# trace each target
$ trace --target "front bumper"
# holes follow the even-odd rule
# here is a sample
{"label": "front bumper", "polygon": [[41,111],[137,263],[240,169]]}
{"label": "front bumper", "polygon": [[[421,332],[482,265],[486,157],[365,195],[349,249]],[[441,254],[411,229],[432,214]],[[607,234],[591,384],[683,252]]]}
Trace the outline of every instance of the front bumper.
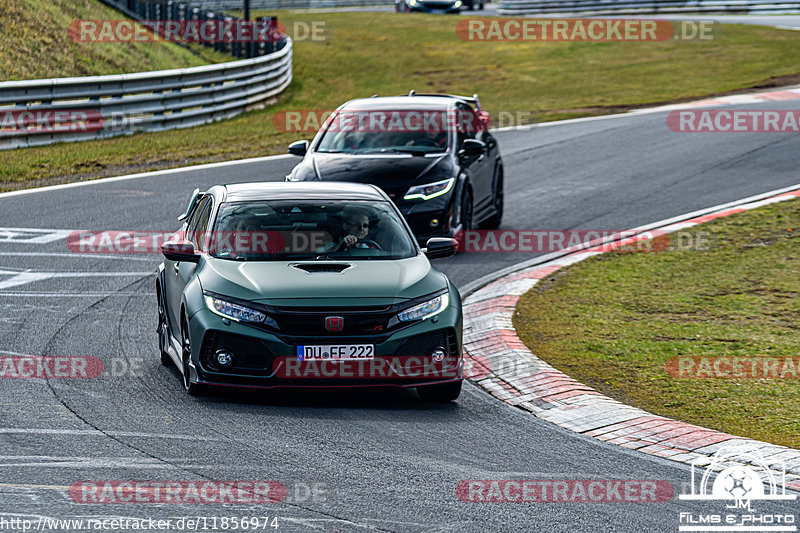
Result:
{"label": "front bumper", "polygon": [[462,6],[456,7],[452,4],[418,2],[413,5],[409,5],[410,11],[415,12],[440,13],[459,13]]}
{"label": "front bumper", "polygon": [[[282,387],[373,387],[377,386],[408,387],[463,380],[462,337],[462,316],[459,300],[451,298],[451,305],[437,316],[384,335],[366,336],[344,336],[332,334],[325,336],[285,336],[227,320],[205,308],[198,312],[190,319],[190,331],[193,349],[190,380],[198,383],[234,387],[275,388]],[[344,361],[306,362],[297,360],[296,347],[300,345],[324,345],[328,344],[375,344],[375,359],[366,361]],[[221,368],[214,360],[215,351],[223,348],[233,354],[235,362],[228,368]],[[445,348],[446,355],[443,361],[435,362],[430,354],[432,350],[439,347]]]}
{"label": "front bumper", "polygon": [[445,196],[422,202],[410,202],[402,201],[397,204],[417,241],[421,247],[425,247],[427,240],[434,237],[453,237],[456,229],[454,194],[451,193]]}

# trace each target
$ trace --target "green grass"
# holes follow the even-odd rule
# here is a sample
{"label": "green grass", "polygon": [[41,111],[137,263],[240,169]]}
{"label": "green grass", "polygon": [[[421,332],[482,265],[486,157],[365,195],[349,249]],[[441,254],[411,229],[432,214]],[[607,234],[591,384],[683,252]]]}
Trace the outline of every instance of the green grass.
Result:
{"label": "green grass", "polygon": [[800,73],[800,33],[749,26],[725,26],[720,39],[712,42],[600,43],[530,42],[462,42],[455,34],[456,17],[385,13],[322,13],[278,12],[279,19],[291,30],[296,22],[324,21],[328,39],[322,42],[298,41],[295,45],[293,84],[271,107],[220,123],[190,129],[73,144],[0,152],[0,187],[11,189],[129,172],[285,152],[285,144],[303,135],[276,131],[271,122],[274,112],[291,109],[332,109],[348,99],[376,94],[404,94],[409,90],[480,94],[484,107],[496,116],[501,112],[527,112],[537,121],[607,113],[651,103],[687,99],[762,85],[773,79]]}
{"label": "green grass", "polygon": [[674,379],[665,370],[668,359],[679,356],[799,357],[800,348],[800,200],[792,200],[724,218],[681,232],[693,239],[702,234],[708,248],[700,252],[675,245],[680,236],[672,234],[670,247],[663,253],[606,254],[581,262],[542,282],[519,300],[513,325],[531,351],[560,370],[614,398],[656,414],[781,445],[800,448],[800,379]]}
{"label": "green grass", "polygon": [[206,50],[199,46],[191,47],[196,53],[172,43],[76,43],[70,37],[67,30],[71,22],[79,19],[96,20],[110,20],[126,18],[118,12],[106,6],[97,0],[0,0],[0,80],[16,80],[108,74],[198,66],[209,62],[226,61],[233,58]]}

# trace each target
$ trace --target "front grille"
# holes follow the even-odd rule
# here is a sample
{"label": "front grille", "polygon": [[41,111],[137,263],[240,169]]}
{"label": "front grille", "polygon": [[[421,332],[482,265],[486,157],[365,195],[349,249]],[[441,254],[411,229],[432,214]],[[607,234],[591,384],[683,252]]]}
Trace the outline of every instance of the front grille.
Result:
{"label": "front grille", "polygon": [[[397,329],[399,324],[389,327],[389,320],[399,312],[394,306],[384,307],[337,308],[328,310],[317,308],[312,309],[304,308],[276,308],[271,315],[278,323],[281,336],[327,337],[338,339],[339,337],[368,335],[381,336],[392,330]],[[339,332],[331,332],[325,329],[325,318],[332,316],[343,317],[343,329]]]}
{"label": "front grille", "polygon": [[[210,331],[205,335],[201,355],[202,366],[212,371],[257,376],[265,376],[272,373],[272,367],[275,357],[263,342],[248,337],[216,331]],[[217,363],[214,355],[221,348],[233,354],[233,363],[229,366],[223,367]]]}
{"label": "front grille", "polygon": [[458,340],[454,330],[451,329],[447,331],[447,350],[449,356],[459,356],[458,349]]}
{"label": "front grille", "polygon": [[428,356],[436,347],[441,347],[446,350],[448,356],[452,356],[457,355],[457,341],[455,333],[452,329],[446,329],[414,336],[406,339],[396,351],[394,355],[403,356]]}

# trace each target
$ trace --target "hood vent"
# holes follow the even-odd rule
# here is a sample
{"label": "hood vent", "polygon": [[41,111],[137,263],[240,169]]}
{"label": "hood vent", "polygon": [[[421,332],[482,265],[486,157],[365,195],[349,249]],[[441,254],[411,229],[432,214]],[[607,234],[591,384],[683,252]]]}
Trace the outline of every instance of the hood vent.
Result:
{"label": "hood vent", "polygon": [[293,267],[304,271],[310,274],[319,273],[340,273],[347,269],[352,267],[354,265],[347,263],[337,263],[326,261],[325,262],[313,263],[302,263],[290,265]]}

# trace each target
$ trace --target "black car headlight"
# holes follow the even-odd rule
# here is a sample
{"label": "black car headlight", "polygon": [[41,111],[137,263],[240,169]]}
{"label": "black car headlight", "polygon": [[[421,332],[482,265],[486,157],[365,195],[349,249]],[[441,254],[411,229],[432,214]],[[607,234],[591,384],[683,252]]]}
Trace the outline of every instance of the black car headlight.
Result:
{"label": "black car headlight", "polygon": [[449,293],[446,292],[431,299],[402,311],[396,315],[397,320],[401,322],[410,322],[428,319],[444,311],[449,306]]}
{"label": "black car headlight", "polygon": [[258,310],[242,305],[231,302],[218,297],[206,294],[204,297],[206,305],[211,311],[221,316],[240,322],[246,323],[261,324],[278,329],[278,324],[273,318]]}
{"label": "black car headlight", "polygon": [[416,200],[414,199],[429,200],[448,193],[452,189],[455,182],[455,178],[448,179],[437,182],[411,187],[406,193],[403,200]]}

